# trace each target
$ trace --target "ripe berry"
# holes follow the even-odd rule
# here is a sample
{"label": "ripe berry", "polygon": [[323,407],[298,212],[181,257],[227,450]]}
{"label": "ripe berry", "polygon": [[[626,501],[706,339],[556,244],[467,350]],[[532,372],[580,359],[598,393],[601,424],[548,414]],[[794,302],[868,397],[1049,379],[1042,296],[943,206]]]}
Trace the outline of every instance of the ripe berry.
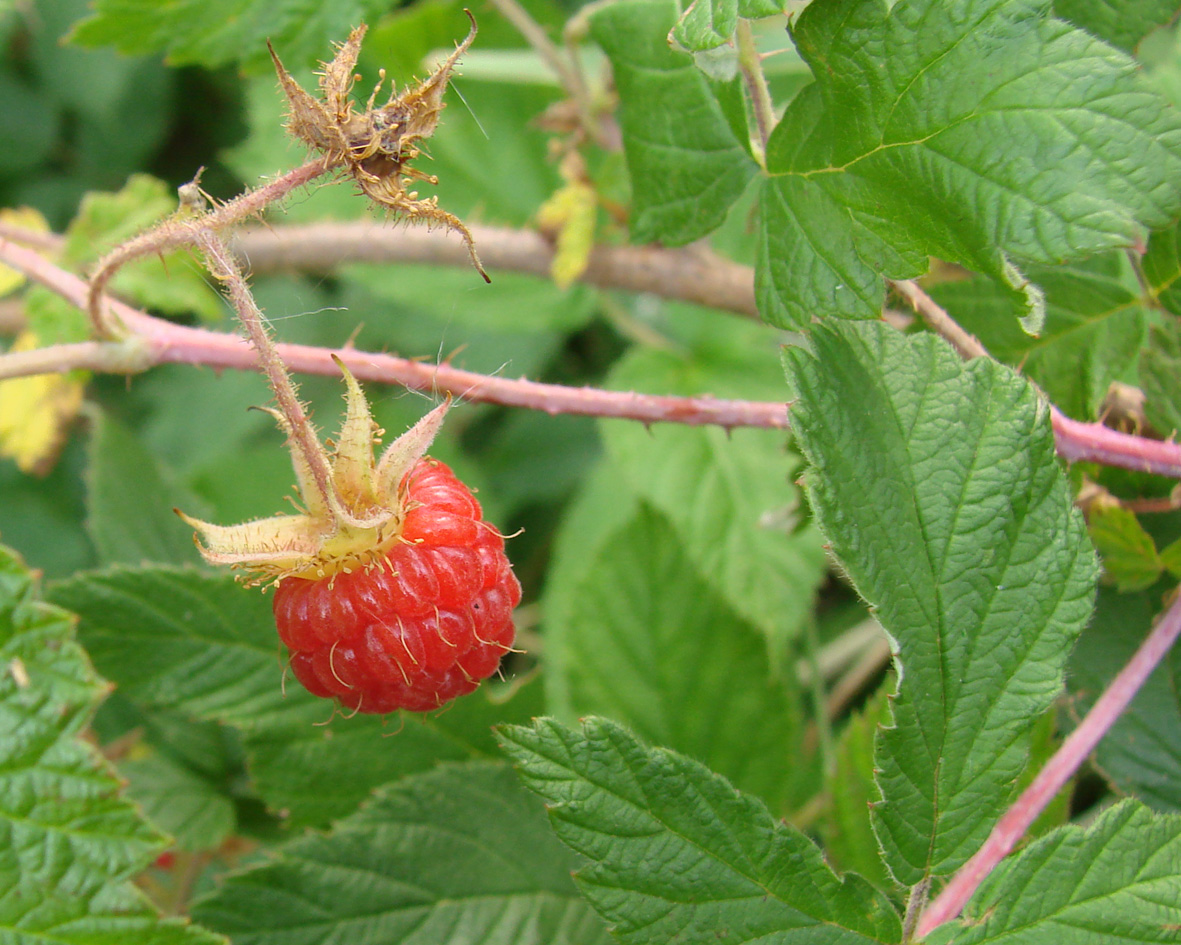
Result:
{"label": "ripe berry", "polygon": [[273,606],[280,637],[289,650],[291,670],[308,691],[360,712],[429,711],[474,688],[493,673],[513,642],[512,612],[522,593],[504,552],[504,538],[482,519],[481,505],[445,464],[424,457],[450,405],[441,404],[386,448],[376,461],[372,447],[381,438],[359,384],[338,359],[347,387],[347,415],[329,454],[300,410],[271,411],[287,436],[304,511],[224,527],[178,514],[196,529],[200,553],[209,562],[248,570],[248,583],[275,585]]}
{"label": "ripe berry", "polygon": [[520,586],[505,555],[503,536],[483,521],[480,504],[445,464],[428,458],[420,460],[404,480],[407,509],[400,538],[381,561],[328,577],[283,579],[276,588],[273,605],[279,635],[291,654],[291,670],[308,691],[364,713],[387,713],[399,709],[427,712],[477,688],[479,681],[493,674],[513,641],[512,608],[520,601]]}

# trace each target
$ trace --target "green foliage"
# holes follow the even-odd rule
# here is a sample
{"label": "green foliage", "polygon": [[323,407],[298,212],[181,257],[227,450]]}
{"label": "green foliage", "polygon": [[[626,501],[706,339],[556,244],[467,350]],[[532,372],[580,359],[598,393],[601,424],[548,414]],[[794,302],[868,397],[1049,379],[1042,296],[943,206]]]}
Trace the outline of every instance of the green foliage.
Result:
{"label": "green foliage", "polygon": [[1181,577],[1181,543],[1175,542],[1159,553],[1152,537],[1143,527],[1133,512],[1121,506],[1095,505],[1089,515],[1089,528],[1092,539],[1102,558],[1105,574],[1122,591],[1138,591],[1153,586],[1166,569]]}
{"label": "green foliage", "polygon": [[1012,783],[1024,767],[1030,726],[1062,688],[1062,670],[1070,646],[1089,617],[1097,565],[1055,457],[1048,417],[1028,382],[986,359],[963,364],[945,343],[929,335],[906,341],[879,324],[859,330],[818,329],[811,335],[811,351],[793,347],[785,354],[789,378],[798,398],[793,410],[797,440],[815,469],[808,477],[808,495],[818,520],[841,564],[893,639],[902,671],[891,724],[878,742],[875,765],[883,802],[875,807],[875,825],[893,875],[907,885],[955,870],[975,851],[1011,796]]}
{"label": "green foliage", "polygon": [[1042,942],[1081,943],[1094,940],[1092,929],[1101,928],[1104,939],[1125,942],[1161,942],[1174,934],[1181,911],[1175,895],[1177,862],[1181,861],[1181,817],[1153,817],[1144,807],[1130,800],[1107,810],[1089,827],[1066,826],[1034,843],[986,881],[967,908],[963,923],[950,923],[925,940],[939,945],[954,942],[958,945],[998,941],[1027,943]]}
{"label": "green foliage", "polygon": [[938,285],[931,295],[968,331],[977,336],[994,357],[1023,371],[1069,416],[1085,420],[1097,419],[1112,382],[1134,383],[1151,322],[1150,307],[1142,301],[1140,286],[1122,254],[1108,254],[1071,266],[1029,269],[1028,276],[1045,291],[1046,321],[1036,336],[1025,333],[1017,322],[1013,295],[991,280],[981,277]]}
{"label": "green foliage", "polygon": [[[824,862],[820,851],[802,832],[775,820],[760,801],[735,791],[729,783],[700,764],[669,750],[646,748],[624,728],[603,719],[588,719],[577,732],[545,718],[532,725],[501,730],[506,750],[519,766],[525,783],[547,802],[557,837],[591,862],[576,875],[579,887],[621,942],[733,943],[771,936],[809,935],[818,942],[899,942],[901,929],[891,904],[857,875],[840,880]],[[662,864],[658,872],[649,868],[655,858]]]}
{"label": "green foliage", "polygon": [[1181,208],[1166,182],[1179,172],[1181,125],[1137,73],[1132,59],[1063,22],[1040,17],[1045,4],[1015,0],[928,0],[887,6],[872,0],[843,0],[811,4],[793,27],[792,37],[817,79],[793,100],[768,143],[759,279],[760,310],[777,324],[804,324],[817,311],[861,318],[875,317],[882,304],[881,275],[903,279],[923,272],[928,254],[965,264],[1023,295],[1026,325],[1036,333],[1041,323],[1040,299],[1011,261],[1039,263],[1076,259],[1113,247],[1136,245],[1148,227],[1165,225]]}
{"label": "green foliage", "polygon": [[[822,579],[825,563],[816,534],[801,523],[798,491],[791,483],[796,466],[782,435],[768,431],[736,431],[668,425],[646,430],[633,423],[606,422],[601,425],[608,454],[638,496],[661,511],[675,525],[677,537],[703,576],[745,617],[765,632],[775,665],[813,607],[813,591]],[[752,357],[751,348],[769,355],[776,340],[763,331],[738,332],[732,329],[724,341],[720,332],[708,329],[686,339],[690,349],[634,351],[616,363],[608,383],[619,390],[649,389],[690,396],[697,391],[744,399],[776,399],[782,396],[782,377],[769,357]],[[676,312],[689,325],[695,312]],[[681,334],[690,334],[682,323]]]}
{"label": "green foliage", "polygon": [[274,861],[230,877],[218,891],[195,906],[196,919],[239,942],[290,943],[340,938],[353,943],[435,943],[448,940],[526,945],[603,945],[610,940],[587,906],[579,900],[569,876],[573,860],[548,831],[541,807],[520,788],[503,764],[446,765],[434,771],[407,778],[377,794],[362,810],[339,823],[327,835],[310,834],[283,847]]}
{"label": "green foliage", "polygon": [[[802,735],[790,688],[772,673],[763,640],[756,629],[744,621],[702,582],[682,553],[667,522],[642,509],[624,529],[608,536],[564,606],[570,619],[552,630],[565,654],[563,685],[574,712],[603,714],[623,722],[651,742],[676,749],[702,761],[781,811],[785,809],[790,781],[789,758]],[[743,678],[744,685],[735,692],[734,679]]]}
{"label": "green foliage", "polygon": [[835,767],[830,780],[831,787],[828,807],[821,821],[821,833],[827,855],[838,869],[860,873],[880,888],[889,888],[890,880],[881,857],[879,844],[872,828],[870,813],[872,804],[879,796],[873,777],[874,745],[879,727],[887,722],[885,692],[880,692],[873,702],[851,718],[841,734],[835,753]]}
{"label": "green foliage", "polygon": [[[540,254],[517,271],[492,265],[490,287],[469,269],[340,257],[320,224],[372,214],[346,182],[291,193],[258,222],[324,245],[327,261],[310,272],[252,271],[252,290],[278,340],[325,349],[383,350],[486,374],[658,397],[733,398],[788,412],[790,431],[583,418],[458,399],[432,451],[475,487],[524,584],[516,651],[480,691],[427,715],[345,717],[292,678],[266,595],[203,567],[173,506],[222,524],[275,514],[291,493],[292,467],[272,418],[247,407],[274,403],[259,375],[173,363],[133,377],[69,376],[88,401],[51,425],[36,377],[11,402],[68,442],[43,480],[0,465],[0,530],[49,579],[47,606],[15,558],[0,559],[0,937],[6,941],[312,943],[893,943],[980,845],[1157,622],[1181,573],[1181,513],[1166,511],[1169,480],[1087,464],[1065,472],[1056,458],[1047,401],[1077,420],[1103,421],[1113,382],[1145,392],[1125,429],[1166,438],[1181,427],[1181,57],[1176,3],[1153,0],[629,0],[584,6],[523,0],[552,47],[541,53],[493,6],[478,10],[480,36],[456,73],[438,131],[424,145],[412,186],[477,230],[479,249],[517,250],[510,228],[546,228],[539,209],[564,187],[577,187],[597,244],[586,281],[557,286]],[[63,0],[0,12],[9,60],[0,66],[0,201],[33,206],[60,233],[46,257],[84,275],[113,247],[177,213],[176,189],[208,164],[202,184],[223,201],[300,163],[265,51],[268,37],[303,84],[355,24],[370,21],[354,92],[362,106],[379,76],[403,90],[467,30],[461,0],[327,2]],[[1181,661],[1170,654],[1096,749],[1079,793],[1070,781],[966,907],[927,942],[1172,942],[1181,900]],[[199,256],[180,252],[121,271],[113,291],[131,303],[216,332],[225,309]],[[918,322],[900,332],[880,321],[889,281],[928,273],[922,286],[995,357],[965,363]],[[91,341],[90,319],[63,299],[8,272],[0,336],[28,326],[42,345]],[[428,398],[366,385],[387,440],[425,413]],[[339,379],[298,378],[317,428],[337,428]],[[672,300],[722,281],[748,319]],[[665,283],[640,296],[613,287],[622,262],[633,276],[676,263]],[[1127,504],[1073,509],[1071,489],[1089,480]],[[870,623],[867,606],[889,634],[894,666],[850,626]],[[157,917],[133,879],[169,914],[194,917],[210,931]],[[555,55],[582,80],[565,89],[550,64]],[[4,214],[5,235],[37,216]]]}
{"label": "green foliage", "polygon": [[8,940],[19,943],[67,939],[82,942],[112,941],[185,945],[213,945],[221,939],[174,919],[161,920],[130,881],[164,848],[166,840],[118,793],[119,781],[82,735],[105,688],[73,637],[69,614],[41,602],[31,578],[18,558],[7,548],[0,548],[0,714],[0,832],[6,852],[0,868],[0,885],[5,890],[0,915]]}
{"label": "green foliage", "polygon": [[591,19],[592,34],[610,59],[622,102],[620,120],[633,191],[631,235],[635,241],[659,241],[672,245],[683,245],[716,229],[757,170],[742,141],[735,136],[711,85],[686,57],[669,50],[665,37],[677,17],[675,5],[664,0],[623,0],[598,10]]}
{"label": "green foliage", "polygon": [[316,6],[291,2],[277,4],[260,0],[217,0],[213,3],[192,0],[162,5],[151,0],[100,0],[94,6],[94,15],[78,24],[70,38],[83,45],[112,45],[123,53],[163,52],[174,65],[198,64],[215,67],[241,59],[253,60],[257,65],[265,61],[263,48],[268,38],[293,62],[326,57],[324,51],[329,41],[345,37],[352,27],[384,11],[386,4],[369,0],[352,0]]}

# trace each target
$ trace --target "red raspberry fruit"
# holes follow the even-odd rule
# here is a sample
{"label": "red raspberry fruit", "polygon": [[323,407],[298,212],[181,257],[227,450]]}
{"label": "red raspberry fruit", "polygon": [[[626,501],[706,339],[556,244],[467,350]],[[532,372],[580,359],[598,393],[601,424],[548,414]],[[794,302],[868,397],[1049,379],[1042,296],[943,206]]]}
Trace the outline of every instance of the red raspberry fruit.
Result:
{"label": "red raspberry fruit", "polygon": [[272,602],[279,635],[291,654],[291,670],[308,691],[363,713],[385,714],[400,709],[422,712],[434,710],[455,697],[474,691],[481,680],[493,674],[514,640],[512,613],[522,592],[504,551],[504,538],[482,519],[482,509],[468,488],[442,463],[426,457],[418,461],[402,482],[406,511],[400,538],[381,561],[323,578],[287,577],[279,582]]}
{"label": "red raspberry fruit", "polygon": [[493,673],[513,642],[512,610],[520,600],[520,587],[505,556],[503,536],[483,521],[479,503],[446,465],[424,457],[449,408],[449,401],[435,408],[375,457],[374,448],[382,436],[356,378],[337,360],[347,387],[345,420],[330,450],[317,438],[302,410],[287,404],[286,413],[271,411],[288,440],[302,508],[299,512],[224,526],[179,515],[195,529],[199,551],[208,562],[243,569],[247,583],[274,585],[273,607],[280,637],[291,653],[291,669],[307,690],[361,712],[383,714],[396,710],[429,711],[472,689]]}

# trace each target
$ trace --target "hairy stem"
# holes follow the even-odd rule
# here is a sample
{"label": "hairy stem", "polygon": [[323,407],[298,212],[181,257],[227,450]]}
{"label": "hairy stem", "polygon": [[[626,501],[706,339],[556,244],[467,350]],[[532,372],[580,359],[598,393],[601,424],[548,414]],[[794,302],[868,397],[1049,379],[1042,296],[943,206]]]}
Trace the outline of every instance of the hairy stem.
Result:
{"label": "hairy stem", "polygon": [[[672,422],[740,427],[787,428],[787,412],[783,404],[656,396],[567,387],[480,375],[443,364],[437,366],[381,354],[363,354],[349,349],[340,355],[359,379],[400,384],[418,390],[448,392],[457,397],[559,413],[634,419],[643,422]],[[1052,416],[1058,453],[1069,461],[1089,461],[1181,479],[1181,445],[1122,433],[1097,424],[1075,422],[1055,411]],[[240,339],[210,331],[179,326],[149,316],[113,299],[108,305],[131,332],[140,335],[150,351],[150,363],[187,363],[252,370],[256,361]],[[86,283],[23,246],[0,238],[0,259],[85,310],[89,295]],[[277,347],[290,370],[302,373],[338,375],[328,349],[281,345]],[[102,366],[63,360],[64,368]],[[750,268],[732,265],[738,274],[752,280]],[[0,364],[10,356],[0,354]]]}
{"label": "hairy stem", "polygon": [[757,159],[765,166],[765,154],[771,132],[776,123],[774,107],[754,39],[750,21],[739,17],[736,35],[739,68],[751,99],[758,137]]}
{"label": "hairy stem", "polygon": [[190,218],[173,216],[144,233],[118,246],[99,261],[91,281],[85,310],[89,313],[97,336],[101,338],[114,336],[118,332],[110,321],[103,300],[107,287],[114,276],[123,266],[136,259],[165,252],[198,242],[201,233],[215,231],[242,221],[263,211],[266,207],[333,169],[334,161],[321,157],[293,170],[269,183],[218,206],[204,214]]}
{"label": "hairy stem", "polygon": [[[385,354],[361,352],[349,347],[340,350],[279,343],[275,350],[288,369],[300,373],[339,376],[339,369],[332,359],[337,354],[359,380],[399,384],[411,389],[446,394],[462,399],[536,409],[552,414],[569,414],[685,424],[784,429],[788,424],[786,405],[780,402],[758,402],[699,397],[679,397],[570,387],[479,374],[443,364],[434,364]],[[120,301],[109,301],[112,311],[142,343],[147,364],[180,363],[246,370],[257,370],[258,357],[244,339],[234,335],[178,325],[147,315]],[[86,303],[88,284],[28,249],[0,240],[0,259],[80,307]],[[53,370],[96,365],[59,359]],[[0,367],[10,355],[0,355]]]}
{"label": "hairy stem", "polygon": [[1130,660],[1104,691],[1079,725],[1067,738],[1009,810],[1002,816],[981,848],[957,873],[921,916],[917,929],[920,939],[959,914],[985,877],[1011,852],[1040,813],[1070,779],[1095,748],[1167,653],[1181,632],[1181,598],[1179,594]]}
{"label": "hairy stem", "polygon": [[286,367],[269,334],[264,317],[231,253],[219,237],[210,230],[201,230],[196,233],[196,242],[204,254],[211,273],[223,284],[255,351],[258,361],[274,393],[279,410],[290,426],[289,436],[308,468],[325,507],[333,506],[335,498],[329,462],[311,424]]}

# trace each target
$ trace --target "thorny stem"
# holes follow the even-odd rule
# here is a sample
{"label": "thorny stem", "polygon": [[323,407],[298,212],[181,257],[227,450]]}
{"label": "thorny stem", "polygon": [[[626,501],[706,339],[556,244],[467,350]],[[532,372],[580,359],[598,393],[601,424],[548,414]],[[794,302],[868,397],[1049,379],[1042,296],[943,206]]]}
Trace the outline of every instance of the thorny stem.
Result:
{"label": "thorny stem", "polygon": [[758,162],[765,166],[765,154],[771,132],[776,123],[774,107],[754,39],[750,21],[739,17],[736,34],[736,39],[739,67],[750,96],[758,134]]}
{"label": "thorny stem", "polygon": [[[458,398],[541,410],[553,414],[564,413],[694,425],[714,424],[726,427],[787,428],[787,412],[783,404],[657,396],[546,384],[495,377],[384,355],[344,351],[340,356],[359,379],[387,383],[397,383],[416,390],[447,392]],[[1091,461],[1181,479],[1181,445],[1121,433],[1098,424],[1082,423],[1054,414],[1054,428],[1058,453],[1070,461]],[[108,303],[115,314],[144,342],[151,364],[184,363],[249,370],[257,364],[252,354],[237,337],[173,324],[149,316],[113,299]],[[83,309],[87,305],[88,284],[25,247],[0,239],[0,259]],[[302,373],[338,375],[329,349],[279,344],[278,351],[290,369]],[[62,369],[84,367],[102,370],[102,365],[82,360],[62,360]],[[10,354],[0,355],[0,365],[6,364]],[[20,376],[10,370],[3,376]]]}
{"label": "thorny stem", "polygon": [[[785,429],[789,423],[784,403],[654,395],[571,387],[484,375],[443,364],[426,363],[391,355],[278,343],[276,351],[289,370],[301,373],[340,376],[332,357],[336,353],[359,380],[399,384],[413,390],[450,394],[459,399],[536,409],[551,414],[569,414],[637,420],[644,423],[673,422],[689,425],[717,425],[728,429],[742,427]],[[243,339],[234,335],[178,325],[147,315],[115,299],[107,304],[142,345],[147,364],[180,363],[246,370],[257,370],[257,356]],[[0,259],[81,308],[85,305],[88,287],[84,281],[49,262],[33,251],[0,239]],[[101,369],[101,365],[82,360],[63,362],[54,365],[54,371],[84,367]],[[120,344],[106,342],[99,351],[114,351]],[[0,354],[0,372],[10,356]]]}
{"label": "thorny stem", "polygon": [[98,338],[110,338],[118,333],[109,320],[102,301],[109,282],[122,267],[137,258],[162,253],[197,242],[201,233],[215,231],[240,222],[253,215],[259,214],[270,205],[331,170],[337,162],[326,157],[307,163],[256,189],[218,206],[204,214],[190,218],[175,216],[137,237],[122,244],[101,259],[91,280],[85,309],[89,314]]}
{"label": "thorny stem", "polygon": [[1002,816],[980,849],[956,874],[921,916],[917,929],[918,937],[923,938],[940,925],[958,916],[983,879],[1011,852],[1040,813],[1065,785],[1102,739],[1167,653],[1181,633],[1181,595],[1178,595],[1137,651],[1098,699],[1079,725],[1067,738],[1009,810]]}
{"label": "thorny stem", "polygon": [[258,361],[274,393],[280,412],[290,424],[290,435],[294,445],[307,465],[325,506],[331,506],[334,498],[331,471],[326,457],[304,409],[287,369],[270,336],[263,316],[234,258],[220,238],[210,230],[201,230],[196,233],[196,242],[204,254],[210,271],[223,285],[257,355]]}
{"label": "thorny stem", "polygon": [[[1049,406],[1058,454],[1068,462],[1087,461],[1178,478],[1172,463],[1161,463],[1164,456],[1181,450],[1177,443],[1151,440],[1122,433],[1099,423],[1087,423],[1070,419],[1054,406]],[[988,351],[978,340],[959,325],[919,287],[911,281],[891,282],[895,289],[907,299],[927,325],[951,344],[965,358],[990,357]]]}

